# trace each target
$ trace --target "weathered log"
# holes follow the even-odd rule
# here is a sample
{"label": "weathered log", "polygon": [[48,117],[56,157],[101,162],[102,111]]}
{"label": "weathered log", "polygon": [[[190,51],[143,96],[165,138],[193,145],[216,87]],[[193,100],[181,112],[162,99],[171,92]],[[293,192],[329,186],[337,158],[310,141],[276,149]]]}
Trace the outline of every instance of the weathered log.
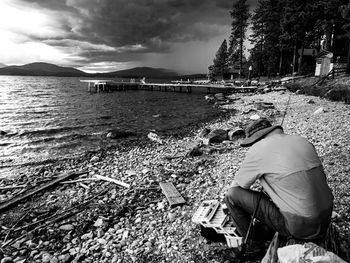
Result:
{"label": "weathered log", "polygon": [[27,184],[23,184],[25,185],[13,185],[0,187],[0,191],[3,190],[8,190],[20,188],[26,188],[27,186]]}
{"label": "weathered log", "polygon": [[88,173],[87,171],[83,171],[79,172],[73,172],[60,176],[52,181],[49,182],[44,185],[28,191],[22,195],[17,196],[11,199],[0,204],[0,212],[2,212],[6,211],[13,206],[33,195],[34,195],[55,185],[74,176],[76,176]]}

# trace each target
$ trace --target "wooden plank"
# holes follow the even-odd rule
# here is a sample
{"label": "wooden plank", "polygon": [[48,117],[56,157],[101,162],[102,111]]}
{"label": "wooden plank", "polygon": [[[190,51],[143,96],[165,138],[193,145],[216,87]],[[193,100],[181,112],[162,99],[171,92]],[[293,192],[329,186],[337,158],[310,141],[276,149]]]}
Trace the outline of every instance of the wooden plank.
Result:
{"label": "wooden plank", "polygon": [[51,187],[52,187],[60,182],[68,179],[74,176],[76,176],[88,173],[88,171],[83,171],[81,172],[72,172],[59,177],[43,185],[33,189],[33,190],[26,191],[23,195],[16,196],[13,198],[0,204],[0,212],[3,212],[22,201],[33,195]]}
{"label": "wooden plank", "polygon": [[178,205],[180,205],[186,203],[185,199],[184,199],[172,183],[171,182],[161,183],[163,182],[159,183],[159,184],[171,207]]}

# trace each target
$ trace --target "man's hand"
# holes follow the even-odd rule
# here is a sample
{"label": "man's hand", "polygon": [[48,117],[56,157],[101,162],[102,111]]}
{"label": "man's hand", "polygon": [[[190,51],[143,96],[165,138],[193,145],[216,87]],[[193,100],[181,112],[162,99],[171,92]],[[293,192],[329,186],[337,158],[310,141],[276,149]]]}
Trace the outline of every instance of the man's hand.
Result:
{"label": "man's hand", "polygon": [[250,190],[257,191],[261,191],[263,188],[260,183],[259,181],[258,183],[258,179],[254,184],[250,186]]}

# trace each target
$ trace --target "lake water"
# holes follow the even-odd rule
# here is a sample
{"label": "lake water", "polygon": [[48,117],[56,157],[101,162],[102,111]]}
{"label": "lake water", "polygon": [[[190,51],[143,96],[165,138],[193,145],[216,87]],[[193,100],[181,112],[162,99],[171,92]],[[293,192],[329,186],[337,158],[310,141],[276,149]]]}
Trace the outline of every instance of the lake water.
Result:
{"label": "lake water", "polygon": [[0,135],[0,177],[18,174],[22,166],[37,165],[46,161],[78,156],[92,150],[96,150],[116,143],[116,140],[105,138],[109,130],[118,129],[131,131],[146,135],[150,131],[154,129],[156,133],[171,132],[185,126],[207,120],[216,115],[219,111],[204,100],[204,94],[193,94],[151,91],[128,91],[108,93],[87,93],[87,83],[81,83],[79,78],[11,76],[0,76],[0,131],[7,133]]}

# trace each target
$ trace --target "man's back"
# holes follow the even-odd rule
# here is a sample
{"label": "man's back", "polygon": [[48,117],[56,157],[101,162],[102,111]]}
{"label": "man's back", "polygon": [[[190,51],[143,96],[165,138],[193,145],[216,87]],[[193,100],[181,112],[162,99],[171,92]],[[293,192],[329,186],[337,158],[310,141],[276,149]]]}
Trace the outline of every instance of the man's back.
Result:
{"label": "man's back", "polygon": [[288,228],[293,236],[301,238],[315,238],[322,235],[328,225],[333,205],[333,197],[326,181],[326,177],[323,171],[322,165],[312,144],[302,137],[282,134],[275,134],[265,138],[254,144],[248,152],[246,157],[240,169],[237,173],[235,179],[240,186],[247,188],[258,178],[260,178],[262,186],[285,217]]}

